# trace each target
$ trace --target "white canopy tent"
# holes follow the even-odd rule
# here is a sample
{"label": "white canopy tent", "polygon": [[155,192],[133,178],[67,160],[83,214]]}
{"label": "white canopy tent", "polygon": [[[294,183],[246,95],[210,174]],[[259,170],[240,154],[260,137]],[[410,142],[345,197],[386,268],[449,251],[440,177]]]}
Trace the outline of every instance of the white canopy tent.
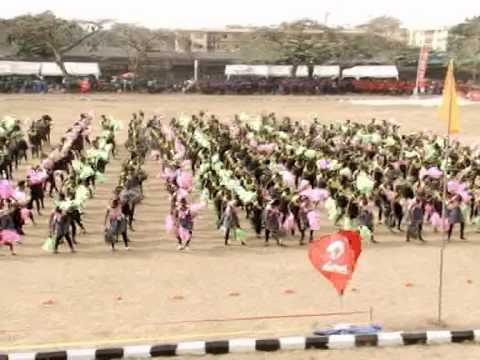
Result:
{"label": "white canopy tent", "polygon": [[[97,63],[83,63],[65,62],[64,64],[67,71],[70,75],[75,76],[94,76],[97,78],[99,78],[101,74],[99,64]],[[50,62],[42,62],[41,65],[41,70],[40,74],[43,76],[64,76],[60,68],[56,63]]]}
{"label": "white canopy tent", "polygon": [[290,77],[292,72],[292,65],[226,65],[225,70],[225,75],[229,78],[232,76],[252,76],[268,78],[269,77]]}
{"label": "white canopy tent", "polygon": [[[63,76],[62,72],[56,63],[52,62],[34,62],[12,61],[0,61],[0,76],[20,75],[45,76]],[[91,75],[99,78],[101,74],[99,64],[97,63],[83,63],[65,62],[65,66],[69,74],[73,76],[89,76]]]}
{"label": "white canopy tent", "polygon": [[[229,78],[232,76],[253,76],[269,78],[284,77],[292,77],[293,66],[289,65],[226,65],[225,70],[225,75]],[[313,71],[313,76],[320,78],[336,78],[340,77],[340,66],[336,65],[315,65]],[[308,66],[302,65],[297,67],[296,74],[297,77],[302,78],[308,77]]]}
{"label": "white canopy tent", "polygon": [[34,62],[12,61],[0,61],[0,76],[17,75],[39,75],[40,71],[40,63]]}
{"label": "white canopy tent", "polygon": [[296,73],[296,77],[302,78],[304,77],[308,77],[308,66],[304,65],[301,65],[297,67]]}
{"label": "white canopy tent", "polygon": [[293,66],[289,65],[271,65],[273,66],[269,66],[268,72],[268,76],[271,77],[291,77],[293,68]]}
{"label": "white canopy tent", "polygon": [[399,78],[399,73],[397,67],[394,65],[373,65],[369,66],[356,66],[348,69],[344,69],[342,75],[343,78],[353,78],[357,79],[364,78],[390,79],[394,78],[398,80]]}
{"label": "white canopy tent", "polygon": [[314,67],[313,76],[321,78],[339,78],[340,76],[340,66],[338,65],[315,65]]}
{"label": "white canopy tent", "polygon": [[269,77],[269,65],[226,65],[225,70],[225,75],[229,78],[232,76],[250,76]]}
{"label": "white canopy tent", "polygon": [[[336,65],[315,65],[313,68],[313,76],[319,78],[336,78],[340,77],[340,66]],[[308,77],[308,66],[302,65],[297,67],[296,77],[303,78]]]}
{"label": "white canopy tent", "polygon": [[12,75],[12,70],[10,65],[5,61],[1,61],[0,64],[0,76],[5,76]]}

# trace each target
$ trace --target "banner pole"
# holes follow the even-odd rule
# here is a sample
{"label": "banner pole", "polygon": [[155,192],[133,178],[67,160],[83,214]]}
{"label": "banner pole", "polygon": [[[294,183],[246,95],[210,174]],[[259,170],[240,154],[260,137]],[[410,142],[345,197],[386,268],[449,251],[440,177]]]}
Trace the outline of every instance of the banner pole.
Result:
{"label": "banner pole", "polygon": [[414,93],[415,96],[419,94],[419,77],[421,64],[422,60],[423,46],[422,47],[420,50],[420,52],[418,60],[417,71],[416,82],[415,86]]}
{"label": "banner pole", "polygon": [[[448,177],[448,164],[450,152],[450,134],[452,113],[452,109],[453,93],[451,93],[449,101],[449,114],[447,135],[444,154],[444,181],[443,185],[442,206],[442,221],[441,225],[442,231],[442,244],[440,252],[439,284],[438,297],[438,323],[441,324],[442,322],[443,300],[443,288],[444,266],[444,255],[446,246],[448,239],[447,233],[444,227],[446,218],[447,206]],[[457,84],[448,84],[451,86],[455,86]],[[451,70],[453,73],[453,65]]]}
{"label": "banner pole", "polygon": [[438,297],[438,323],[441,324],[442,322],[443,288],[444,266],[444,255],[447,242],[448,239],[446,230],[444,226],[446,218],[446,214],[447,208],[446,203],[447,199],[448,177],[448,164],[450,145],[450,140],[447,136],[447,140],[445,152],[445,162],[444,179],[442,201],[442,215],[441,219],[442,237],[442,244],[440,252],[439,284]]}

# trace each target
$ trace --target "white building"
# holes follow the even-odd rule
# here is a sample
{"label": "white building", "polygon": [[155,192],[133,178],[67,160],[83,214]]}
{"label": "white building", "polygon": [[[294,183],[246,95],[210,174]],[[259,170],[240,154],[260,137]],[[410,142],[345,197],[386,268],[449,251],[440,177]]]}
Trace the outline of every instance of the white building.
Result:
{"label": "white building", "polygon": [[417,47],[428,46],[433,50],[440,51],[446,51],[448,46],[448,38],[449,32],[447,28],[441,28],[437,29],[423,30],[409,29],[409,39],[408,45]]}

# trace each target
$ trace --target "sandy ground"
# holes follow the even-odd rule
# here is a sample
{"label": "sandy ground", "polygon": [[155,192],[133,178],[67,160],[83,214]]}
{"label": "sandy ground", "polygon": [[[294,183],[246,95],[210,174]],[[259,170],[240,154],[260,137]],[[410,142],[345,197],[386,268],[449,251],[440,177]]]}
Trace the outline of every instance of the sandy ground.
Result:
{"label": "sandy ground", "polygon": [[[289,248],[263,247],[261,241],[249,237],[249,247],[233,246],[224,248],[221,234],[214,228],[213,209],[205,210],[197,221],[191,251],[187,253],[175,251],[175,240],[164,232],[163,225],[168,206],[167,194],[161,181],[157,179],[158,165],[150,161],[145,168],[150,175],[145,187],[146,200],[139,208],[131,252],[121,250],[113,254],[103,242],[103,215],[119,175],[121,160],[125,155],[123,147],[121,155],[107,167],[108,182],[98,186],[95,199],[88,201],[85,218],[88,234],[80,237],[77,255],[70,255],[64,248],[59,256],[44,253],[40,248],[47,235],[46,224],[51,202],[36,226],[27,225],[24,245],[18,247],[18,256],[12,258],[5,247],[0,250],[0,350],[23,349],[33,346],[79,346],[83,344],[106,344],[145,343],[193,339],[243,337],[264,337],[276,335],[308,335],[315,327],[344,322],[368,322],[368,314],[329,317],[180,324],[168,322],[275,315],[326,313],[344,311],[366,311],[373,306],[375,321],[389,330],[401,330],[435,328],[440,238],[427,229],[427,244],[406,244],[402,235],[392,235],[380,226],[377,238],[381,243],[374,246],[367,243],[342,305],[331,286],[309,265],[306,247],[299,247],[295,239],[288,240]],[[228,119],[238,112],[274,112],[306,122],[315,115],[325,123],[347,119],[367,121],[371,118],[395,118],[406,132],[428,129],[440,132],[446,127],[437,118],[435,109],[421,106],[376,107],[351,105],[344,98],[326,97],[185,96],[103,95],[85,97],[69,95],[27,96],[0,96],[0,115],[14,114],[26,120],[48,113],[54,118],[53,138],[55,143],[79,113],[93,109],[98,114],[110,114],[127,123],[131,113],[142,109],[149,115],[158,110],[169,116],[206,110]],[[477,327],[479,320],[480,277],[479,272],[480,238],[470,226],[466,242],[455,241],[447,248],[444,307],[446,325],[453,328]],[[348,355],[359,359],[384,358],[467,358],[480,353],[477,347],[466,346],[377,350],[369,349],[352,352],[314,352],[268,355],[268,359],[341,359]],[[473,143],[480,134],[479,120],[480,106],[462,107],[462,140]],[[233,359],[264,359],[267,355],[228,356]],[[24,164],[16,173],[22,177],[27,170]],[[326,222],[323,232],[327,233],[333,230]],[[119,136],[122,143],[126,135],[125,129]]]}

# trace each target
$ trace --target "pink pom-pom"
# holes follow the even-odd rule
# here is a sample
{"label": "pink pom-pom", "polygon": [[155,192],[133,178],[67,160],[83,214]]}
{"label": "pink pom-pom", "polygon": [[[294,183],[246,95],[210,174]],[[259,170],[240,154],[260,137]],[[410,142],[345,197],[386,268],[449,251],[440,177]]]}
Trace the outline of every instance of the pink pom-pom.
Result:
{"label": "pink pom-pom", "polygon": [[22,220],[25,222],[29,219],[30,219],[31,214],[31,210],[30,210],[26,208],[21,208],[20,212]]}
{"label": "pink pom-pom", "polygon": [[195,213],[207,207],[207,203],[206,201],[202,201],[202,202],[192,204],[191,207],[191,211]]}
{"label": "pink pom-pom", "polygon": [[425,213],[428,215],[432,214],[432,213],[434,209],[432,205],[428,204],[425,207]]}
{"label": "pink pom-pom", "polygon": [[172,231],[174,227],[174,223],[172,215],[168,215],[165,219],[165,229],[167,232],[171,232]]}
{"label": "pink pom-pom", "polygon": [[317,210],[313,210],[309,212],[308,211],[307,217],[310,229],[315,231],[320,230],[320,212]]}
{"label": "pink pom-pom", "polygon": [[466,203],[470,202],[471,198],[471,195],[465,190],[463,190],[459,192],[458,195],[460,195],[462,199],[462,201]]}
{"label": "pink pom-pom", "polygon": [[461,186],[460,182],[459,182],[455,180],[450,180],[447,185],[448,191],[451,193],[455,193],[455,194],[461,191]]}
{"label": "pink pom-pom", "polygon": [[193,184],[193,176],[191,172],[187,171],[182,171],[180,175],[177,180],[178,185],[183,189],[191,189]]}
{"label": "pink pom-pom", "polygon": [[283,229],[287,232],[289,232],[293,230],[295,225],[295,220],[293,214],[289,213],[289,214],[282,225]]}
{"label": "pink pom-pom", "polygon": [[443,224],[443,229],[442,226],[442,219],[440,215],[436,212],[431,216],[430,220],[433,227],[437,229],[441,229],[444,231],[446,231],[447,230],[449,226],[448,220],[449,219],[445,218]]}
{"label": "pink pom-pom", "polygon": [[329,169],[330,165],[330,161],[325,159],[319,159],[317,163],[318,168],[323,170],[328,169]]}
{"label": "pink pom-pom", "polygon": [[190,234],[189,230],[186,229],[181,226],[179,226],[177,230],[177,234],[183,242],[185,242],[189,240],[191,235]]}
{"label": "pink pom-pom", "polygon": [[54,164],[53,165],[53,161],[49,159],[46,159],[42,160],[41,164],[42,168],[47,169],[52,169]]}
{"label": "pink pom-pom", "polygon": [[309,181],[304,179],[305,180],[301,180],[299,187],[299,192],[302,192],[306,190],[311,190],[311,186]]}
{"label": "pink pom-pom", "polygon": [[21,242],[21,238],[19,234],[16,231],[12,230],[6,229],[0,231],[0,241],[5,244],[11,244]]}
{"label": "pink pom-pom", "polygon": [[42,172],[35,172],[34,174],[30,176],[31,183],[35,185],[40,184],[42,184],[48,177],[48,175],[46,173]]}
{"label": "pink pom-pom", "polygon": [[15,196],[15,190],[9,180],[0,180],[0,197],[3,199],[7,199]]}
{"label": "pink pom-pom", "polygon": [[178,155],[182,154],[181,158],[182,156],[183,158],[183,154],[185,154],[185,148],[181,141],[177,139],[175,142],[175,149]]}
{"label": "pink pom-pom", "polygon": [[300,195],[309,198],[307,199],[311,199],[312,195],[312,189],[307,189],[305,190],[301,192],[300,191]]}
{"label": "pink pom-pom", "polygon": [[179,201],[188,197],[189,194],[187,190],[183,189],[178,189],[177,194],[176,192],[177,201]]}
{"label": "pink pom-pom", "polygon": [[315,188],[311,190],[310,194],[310,198],[312,201],[319,202],[325,201],[329,196],[329,192],[327,190],[318,188]]}
{"label": "pink pom-pom", "polygon": [[432,167],[427,170],[427,175],[432,178],[435,179],[439,179],[443,176],[443,172],[439,169],[436,167]]}
{"label": "pink pom-pom", "polygon": [[269,155],[274,152],[274,151],[276,148],[276,144],[274,143],[268,143],[270,144],[266,144],[258,145],[257,148],[258,152],[263,153]]}
{"label": "pink pom-pom", "polygon": [[292,188],[295,187],[295,175],[289,171],[282,171],[281,173],[283,180],[288,186]]}

